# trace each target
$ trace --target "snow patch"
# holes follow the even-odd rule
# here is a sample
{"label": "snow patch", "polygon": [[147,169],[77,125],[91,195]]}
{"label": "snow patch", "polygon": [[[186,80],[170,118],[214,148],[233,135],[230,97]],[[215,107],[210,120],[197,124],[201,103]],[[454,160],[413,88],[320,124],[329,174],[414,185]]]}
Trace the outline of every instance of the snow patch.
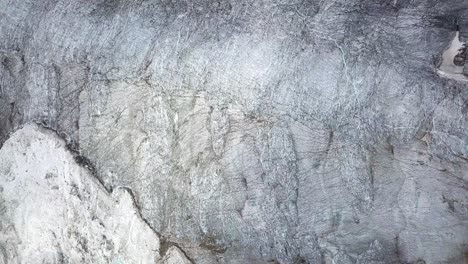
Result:
{"label": "snow patch", "polygon": [[0,150],[0,259],[6,259],[8,263],[156,263],[160,261],[159,251],[160,243],[157,234],[141,219],[130,192],[124,188],[118,188],[110,195],[88,170],[76,163],[72,155],[66,148],[65,143],[52,132],[34,125],[28,125],[13,134]]}
{"label": "snow patch", "polygon": [[459,36],[459,32],[457,31],[455,36],[451,43],[449,48],[442,54],[442,61],[439,67],[438,72],[440,76],[453,79],[460,81],[468,81],[468,79],[463,73],[464,65],[456,65],[454,61],[456,56],[462,53],[465,48],[466,43],[460,41]]}

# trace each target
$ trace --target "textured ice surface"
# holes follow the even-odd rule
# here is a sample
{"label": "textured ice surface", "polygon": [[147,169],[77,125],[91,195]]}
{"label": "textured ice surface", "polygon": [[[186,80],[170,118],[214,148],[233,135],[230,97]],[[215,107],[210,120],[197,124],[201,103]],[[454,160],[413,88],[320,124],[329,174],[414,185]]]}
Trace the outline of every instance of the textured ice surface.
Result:
{"label": "textured ice surface", "polygon": [[[159,234],[161,258],[170,261],[181,256],[199,263],[463,263],[468,247],[468,85],[459,65],[456,73],[440,71],[444,56],[456,36],[461,44],[468,41],[468,3],[463,0],[436,0],[414,1],[386,0],[288,1],[280,0],[192,1],[104,0],[78,1],[52,0],[0,1],[0,144],[24,124],[37,123],[56,132],[76,154],[81,167],[89,167],[94,174],[80,174],[82,182],[102,182],[107,191],[131,190],[142,218]],[[3,143],[2,151],[12,165],[23,166],[22,152]],[[70,237],[62,241],[76,257],[89,257],[79,251],[78,238]],[[101,246],[102,239],[97,232],[86,237],[96,253],[107,250]],[[85,202],[74,210],[80,220],[94,222]],[[67,161],[62,147],[46,153],[56,159],[51,167]],[[72,202],[57,197],[43,203],[64,208],[75,206]],[[133,235],[143,241],[147,232],[140,235],[120,228],[115,239]],[[120,243],[127,253],[122,254],[143,261],[145,254],[136,255],[135,249]],[[3,187],[4,192],[29,197],[29,191],[11,187]],[[23,252],[20,244],[6,243],[1,252]],[[44,182],[40,185],[26,185],[36,194],[48,191]],[[2,212],[23,214],[9,202]],[[42,161],[34,171],[48,165],[46,157],[37,155]],[[60,215],[44,215],[41,219],[48,223]],[[112,208],[95,217],[117,214]],[[4,172],[1,182],[15,174]],[[69,221],[53,227],[66,229]],[[119,204],[107,197],[113,209]]]}

